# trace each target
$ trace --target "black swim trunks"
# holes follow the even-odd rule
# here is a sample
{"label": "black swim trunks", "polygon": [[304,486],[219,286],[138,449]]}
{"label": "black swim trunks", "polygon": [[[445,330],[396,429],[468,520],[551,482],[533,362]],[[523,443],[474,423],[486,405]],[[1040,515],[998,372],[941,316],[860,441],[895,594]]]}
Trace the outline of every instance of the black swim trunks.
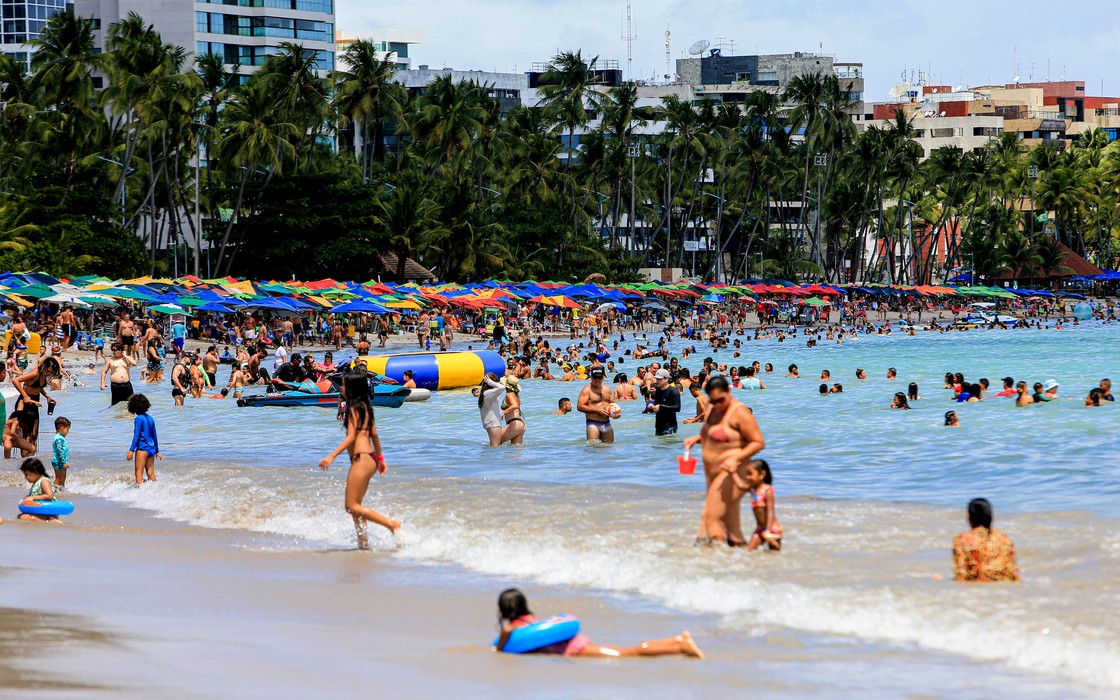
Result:
{"label": "black swim trunks", "polygon": [[134,393],[133,387],[130,381],[121,383],[111,382],[110,386],[111,394],[111,405],[115,405],[118,403],[128,401]]}

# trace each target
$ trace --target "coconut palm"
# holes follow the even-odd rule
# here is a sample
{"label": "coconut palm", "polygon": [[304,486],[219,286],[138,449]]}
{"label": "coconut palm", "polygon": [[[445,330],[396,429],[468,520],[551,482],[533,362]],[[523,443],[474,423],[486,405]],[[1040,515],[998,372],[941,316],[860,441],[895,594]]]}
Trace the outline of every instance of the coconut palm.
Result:
{"label": "coconut palm", "polygon": [[349,44],[340,58],[346,69],[335,73],[334,109],[354,125],[353,153],[361,165],[363,179],[367,180],[372,177],[374,162],[384,160],[385,154],[384,136],[386,121],[390,119],[400,124],[408,97],[404,87],[393,81],[395,65],[387,55],[382,55],[370,41],[360,40]]}

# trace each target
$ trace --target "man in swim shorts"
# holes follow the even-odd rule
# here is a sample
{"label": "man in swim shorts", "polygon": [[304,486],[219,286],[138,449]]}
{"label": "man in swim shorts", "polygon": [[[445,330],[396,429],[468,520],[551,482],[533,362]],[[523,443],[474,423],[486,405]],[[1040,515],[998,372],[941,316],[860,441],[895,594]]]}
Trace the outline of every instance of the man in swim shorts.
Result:
{"label": "man in swim shorts", "polygon": [[614,443],[614,433],[607,410],[612,398],[612,393],[610,388],[604,385],[605,371],[602,367],[594,367],[590,372],[590,384],[582,389],[577,402],[577,410],[585,414],[586,430],[586,436],[589,441],[601,441],[605,443]]}

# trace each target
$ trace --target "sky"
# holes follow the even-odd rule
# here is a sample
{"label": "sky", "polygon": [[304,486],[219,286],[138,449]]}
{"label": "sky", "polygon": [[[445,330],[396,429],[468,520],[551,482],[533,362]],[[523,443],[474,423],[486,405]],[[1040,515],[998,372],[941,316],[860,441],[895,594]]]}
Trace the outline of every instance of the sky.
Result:
{"label": "sky", "polygon": [[[1103,95],[1120,95],[1120,73],[1109,69],[1120,64],[1120,13],[1116,12],[1116,0],[1016,1],[950,0],[634,0],[633,78],[660,80],[665,71],[665,31],[671,31],[670,59],[686,57],[688,46],[701,39],[724,44],[724,55],[812,52],[835,56],[837,61],[864,62],[865,101],[886,101],[890,87],[925,70],[932,84],[975,85],[1010,83],[1018,73],[1022,82],[1065,79],[1086,81],[1086,95]],[[337,0],[337,28],[350,33],[369,28],[420,29],[424,41],[410,50],[414,65],[524,73],[534,62],[546,62],[559,50],[582,50],[584,55],[616,60],[626,69],[625,0],[396,0],[392,3],[375,3],[364,0]]]}

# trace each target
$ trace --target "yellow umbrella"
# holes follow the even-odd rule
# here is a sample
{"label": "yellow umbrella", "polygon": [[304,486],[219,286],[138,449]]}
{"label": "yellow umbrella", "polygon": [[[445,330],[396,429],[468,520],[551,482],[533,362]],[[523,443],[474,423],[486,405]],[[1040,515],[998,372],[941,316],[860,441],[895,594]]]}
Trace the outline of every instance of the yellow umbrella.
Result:
{"label": "yellow umbrella", "polygon": [[424,308],[415,302],[406,300],[396,301],[381,304],[386,307],[397,309],[420,310]]}

